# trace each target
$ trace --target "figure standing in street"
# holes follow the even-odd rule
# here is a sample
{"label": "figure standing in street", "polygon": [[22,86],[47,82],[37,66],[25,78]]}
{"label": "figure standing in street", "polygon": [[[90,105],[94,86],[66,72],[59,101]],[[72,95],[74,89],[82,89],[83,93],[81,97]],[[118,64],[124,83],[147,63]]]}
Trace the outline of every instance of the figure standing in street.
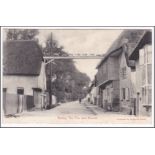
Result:
{"label": "figure standing in street", "polygon": [[79,98],[79,103],[81,103],[81,98]]}

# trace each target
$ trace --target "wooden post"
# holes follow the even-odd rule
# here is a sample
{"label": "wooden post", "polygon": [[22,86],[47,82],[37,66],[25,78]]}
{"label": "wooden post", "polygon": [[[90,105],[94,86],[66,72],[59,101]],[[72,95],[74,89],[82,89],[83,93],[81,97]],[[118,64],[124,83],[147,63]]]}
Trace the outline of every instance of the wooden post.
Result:
{"label": "wooden post", "polygon": [[52,95],[51,97],[52,94],[52,90],[51,81],[52,71],[51,73],[52,65],[51,67],[52,64],[50,62],[49,66],[50,64],[50,70],[49,83],[49,109],[51,109],[52,105]]}
{"label": "wooden post", "polygon": [[137,92],[137,97],[135,107],[135,115],[139,115],[139,106],[140,94],[141,93]]}

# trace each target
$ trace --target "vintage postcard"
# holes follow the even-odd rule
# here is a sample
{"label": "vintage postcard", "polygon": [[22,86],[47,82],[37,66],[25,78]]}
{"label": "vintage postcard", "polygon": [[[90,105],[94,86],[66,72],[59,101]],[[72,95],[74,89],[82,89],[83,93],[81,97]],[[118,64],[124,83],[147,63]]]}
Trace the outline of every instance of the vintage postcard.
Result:
{"label": "vintage postcard", "polygon": [[1,126],[4,127],[154,127],[154,34],[154,27],[1,27],[1,93]]}

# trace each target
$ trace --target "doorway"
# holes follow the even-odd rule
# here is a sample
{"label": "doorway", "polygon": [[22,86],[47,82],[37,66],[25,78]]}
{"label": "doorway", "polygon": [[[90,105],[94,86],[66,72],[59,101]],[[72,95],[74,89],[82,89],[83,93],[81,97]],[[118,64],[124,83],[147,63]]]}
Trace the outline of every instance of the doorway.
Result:
{"label": "doorway", "polygon": [[23,87],[19,87],[17,88],[18,102],[17,113],[19,113],[23,112],[24,102],[24,88]]}

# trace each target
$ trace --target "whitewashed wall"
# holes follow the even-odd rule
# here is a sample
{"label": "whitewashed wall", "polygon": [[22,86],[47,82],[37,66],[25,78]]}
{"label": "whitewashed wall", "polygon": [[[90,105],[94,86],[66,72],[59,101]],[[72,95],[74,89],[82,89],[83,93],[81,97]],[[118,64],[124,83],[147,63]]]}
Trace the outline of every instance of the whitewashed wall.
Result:
{"label": "whitewashed wall", "polygon": [[42,63],[41,68],[40,75],[38,76],[38,80],[37,84],[38,82],[38,87],[41,88],[43,89],[41,90],[45,90],[46,88],[46,80],[45,67],[45,63]]}
{"label": "whitewashed wall", "polygon": [[31,89],[35,87],[39,84],[37,84],[38,80],[37,81],[38,77],[36,76],[37,77],[33,76],[15,76],[9,75],[11,76],[7,75],[9,76],[3,76],[3,88],[7,88],[7,93],[16,94],[17,94],[17,87],[23,87],[24,89],[24,94],[27,95],[33,95],[33,90]]}
{"label": "whitewashed wall", "polygon": [[46,77],[44,73],[45,73],[45,71],[44,64],[42,63],[40,75],[38,76],[15,76],[11,75],[3,76],[3,88],[7,88],[7,93],[13,94],[17,94],[17,87],[23,87],[24,89],[24,94],[27,95],[33,95],[33,89],[31,88],[40,88],[45,90],[46,86]]}

